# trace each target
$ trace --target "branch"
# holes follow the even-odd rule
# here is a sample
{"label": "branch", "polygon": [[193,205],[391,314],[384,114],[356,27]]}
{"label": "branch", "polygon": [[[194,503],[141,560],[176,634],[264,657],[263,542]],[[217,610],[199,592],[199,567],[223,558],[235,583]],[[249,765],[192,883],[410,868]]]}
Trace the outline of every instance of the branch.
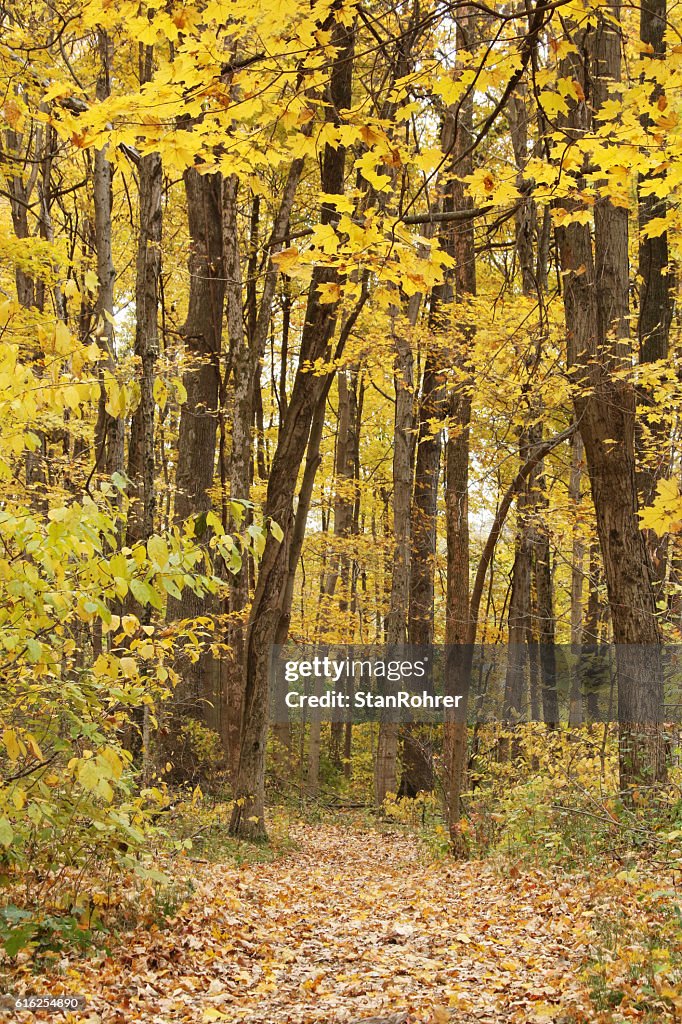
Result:
{"label": "branch", "polygon": [[505,495],[499,507],[479,561],[470,603],[467,643],[473,645],[476,641],[476,636],[480,606],[486,575],[500,534],[514,498],[532,471],[555,447],[572,437],[579,425],[575,422],[566,429],[538,445],[533,453],[520,469]]}

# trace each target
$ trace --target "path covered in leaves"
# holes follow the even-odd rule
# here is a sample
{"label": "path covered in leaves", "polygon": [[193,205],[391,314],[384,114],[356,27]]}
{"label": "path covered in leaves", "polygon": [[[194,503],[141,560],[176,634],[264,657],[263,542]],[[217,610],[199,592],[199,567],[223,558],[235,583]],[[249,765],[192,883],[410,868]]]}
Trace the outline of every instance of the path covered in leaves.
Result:
{"label": "path covered in leaves", "polygon": [[369,1017],[407,1012],[409,1022],[502,1024],[591,1020],[578,970],[589,938],[590,899],[588,882],[563,880],[541,872],[521,872],[484,864],[429,863],[417,843],[399,835],[337,827],[298,826],[291,830],[296,850],[274,863],[242,866],[196,865],[195,891],[170,928],[151,934],[140,931],[103,961],[72,963],[69,988],[88,996],[87,1011],[72,1018],[116,1024],[226,1021],[236,1024],[341,1024]]}

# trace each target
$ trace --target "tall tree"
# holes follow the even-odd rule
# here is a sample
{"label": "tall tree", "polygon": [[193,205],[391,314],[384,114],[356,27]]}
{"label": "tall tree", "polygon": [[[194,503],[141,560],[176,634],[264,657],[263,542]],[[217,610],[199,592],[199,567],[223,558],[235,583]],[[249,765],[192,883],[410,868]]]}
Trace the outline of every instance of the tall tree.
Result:
{"label": "tall tree", "polygon": [[[319,289],[321,285],[338,283],[338,272],[332,267],[317,266],[313,272],[302,333],[298,367],[272,462],[264,510],[265,520],[275,522],[281,532],[281,540],[271,532],[267,539],[247,627],[243,719],[235,805],[230,827],[233,833],[260,835],[264,834],[264,773],[268,710],[267,705],[270,650],[277,634],[295,520],[293,504],[298,474],[308,443],[315,410],[324,402],[331,383],[331,374],[312,375],[307,366],[329,357],[329,348],[336,327],[338,303],[323,303]],[[351,103],[352,63],[354,36],[353,27],[342,24],[332,15],[324,28],[331,32],[336,54],[330,72],[326,117],[332,124]],[[343,194],[346,150],[343,146],[333,147],[326,144],[320,174],[324,194]],[[320,221],[331,226],[338,222],[338,215],[331,204],[324,203]]]}
{"label": "tall tree", "polygon": [[[227,184],[225,198],[225,239],[227,290],[227,316],[231,377],[231,448],[229,462],[230,498],[236,501],[250,498],[253,445],[252,430],[260,389],[260,368],[270,327],[278,273],[276,257],[283,245],[304,163],[303,158],[295,158],[288,169],[280,203],[274,219],[259,305],[254,280],[247,281],[247,331],[244,326],[240,253],[237,216],[238,180],[233,176]],[[230,650],[225,668],[225,712],[222,730],[232,777],[236,777],[238,768],[243,700],[246,624],[244,620],[250,592],[249,563],[245,559],[242,567],[230,583],[227,641]],[[256,273],[255,259],[249,263],[251,275]],[[255,232],[255,215],[252,215],[252,226]]]}
{"label": "tall tree", "polygon": [[[100,368],[102,376],[98,416],[95,432],[95,458],[98,469],[109,475],[124,468],[124,434],[125,422],[123,415],[114,415],[107,410],[107,393],[103,376],[106,370],[111,374],[115,369],[114,336],[113,326],[115,273],[112,250],[112,209],[113,205],[112,182],[113,169],[105,146],[95,149],[94,163],[93,194],[98,285],[96,334],[102,353]],[[113,57],[113,43],[107,32],[102,29],[98,32],[99,70],[96,86],[96,98],[101,101],[109,96],[111,89],[111,68]]]}
{"label": "tall tree", "polygon": [[[631,361],[629,329],[628,211],[603,195],[597,198],[594,209],[594,250],[589,225],[573,220],[556,230],[564,287],[569,361],[575,388],[575,411],[584,447],[612,616],[618,675],[618,708],[621,736],[620,774],[623,788],[644,781],[654,782],[666,776],[660,721],[662,698],[662,672],[659,635],[649,563],[637,516],[638,500],[635,472],[635,390],[623,371]],[[609,96],[611,84],[620,80],[619,5],[608,5],[572,34],[578,51],[567,58],[569,74],[580,84],[583,97],[572,102],[566,130],[577,140],[590,126],[592,108],[597,114]],[[568,201],[564,205],[568,211],[579,201]]]}
{"label": "tall tree", "polygon": [[[190,239],[189,269],[190,285],[187,316],[182,330],[188,361],[183,380],[187,398],[181,410],[178,432],[174,516],[179,526],[194,519],[194,533],[204,543],[211,535],[205,519],[212,505],[210,492],[214,482],[221,366],[220,361],[225,295],[223,216],[223,179],[221,174],[201,174],[193,168],[184,173],[184,181]],[[182,761],[183,745],[178,739],[185,716],[200,720],[219,732],[222,707],[221,662],[206,650],[197,661],[183,664],[183,687],[176,691],[174,703],[174,723],[170,730],[175,762]],[[214,596],[202,596],[186,588],[180,598],[169,598],[168,618],[182,620],[215,614],[218,609]],[[184,763],[174,763],[177,774],[182,775],[194,766]]]}
{"label": "tall tree", "polygon": [[[639,249],[638,258],[639,300],[638,333],[640,362],[644,364],[666,359],[669,351],[669,334],[673,316],[674,270],[669,257],[668,232],[660,229],[668,214],[666,171],[657,169],[640,176],[638,191]],[[653,416],[647,415],[656,404],[652,388],[643,387],[640,393],[640,420],[636,434],[638,453],[638,482],[642,504],[647,505],[653,500],[657,480],[665,474],[670,464],[669,442],[666,437],[666,421],[654,412]],[[644,76],[651,70],[654,76],[665,60],[666,46],[667,0],[643,0],[640,10],[640,35]],[[666,573],[667,541],[649,532],[647,537],[656,595],[659,596]],[[656,81],[649,101],[664,110],[668,102],[662,86]],[[655,149],[656,143],[652,137],[656,126],[646,110],[640,121]],[[656,442],[652,453],[652,440]]]}
{"label": "tall tree", "polygon": [[[163,181],[161,160],[158,154],[152,153],[141,158],[139,164],[139,228],[136,266],[135,309],[136,313],[134,351],[140,362],[140,402],[131,419],[127,473],[133,488],[133,500],[127,526],[127,544],[149,537],[153,534],[156,502],[155,487],[156,466],[154,429],[155,409],[154,386],[157,360],[159,355],[159,330],[158,325],[162,230],[162,189]],[[141,47],[140,62],[140,81],[151,81],[153,62],[153,47]]]}
{"label": "tall tree", "polygon": [[[470,608],[469,551],[469,446],[472,394],[468,348],[473,336],[473,326],[465,311],[468,298],[476,295],[477,285],[474,223],[473,219],[454,223],[450,243],[455,262],[454,285],[459,308],[454,322],[462,338],[454,361],[461,379],[449,396],[445,478],[446,532],[447,543],[446,646],[459,646],[469,643]],[[463,838],[459,829],[461,792],[466,755],[467,723],[446,717],[444,726],[445,786],[448,825],[453,851],[463,853]],[[458,108],[458,117],[453,127],[454,176],[449,189],[449,207],[454,211],[470,211],[474,204],[465,191],[461,179],[473,170],[473,93],[469,90]],[[467,51],[473,44],[476,28],[476,12],[467,7],[457,20],[457,49]]]}
{"label": "tall tree", "polygon": [[[398,307],[394,305],[391,312],[393,341],[395,349],[395,410],[393,456],[393,530],[394,544],[391,575],[391,585],[386,630],[386,642],[390,650],[406,643],[409,601],[411,543],[410,516],[414,463],[414,402],[413,357],[411,340],[402,323]],[[375,797],[377,806],[381,806],[388,794],[397,792],[397,777],[398,724],[394,721],[387,720],[380,723],[378,739],[375,779]]]}

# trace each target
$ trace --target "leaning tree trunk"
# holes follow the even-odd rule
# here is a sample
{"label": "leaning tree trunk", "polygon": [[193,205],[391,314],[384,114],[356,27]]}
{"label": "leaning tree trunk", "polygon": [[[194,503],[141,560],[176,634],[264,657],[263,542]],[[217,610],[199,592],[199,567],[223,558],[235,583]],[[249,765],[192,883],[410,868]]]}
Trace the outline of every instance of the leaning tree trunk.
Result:
{"label": "leaning tree trunk", "polygon": [[[281,601],[287,575],[291,542],[295,518],[293,504],[298,474],[307,446],[314,413],[329,388],[329,375],[316,376],[307,371],[307,366],[327,357],[337,318],[337,303],[321,303],[319,289],[322,284],[339,283],[335,268],[317,266],[313,271],[301,339],[299,363],[286,413],[282,423],[268,481],[264,517],[277,523],[284,534],[281,543],[271,532],[267,538],[247,628],[243,714],[239,764],[236,786],[236,800],[230,825],[233,834],[264,836],[264,777],[268,714],[268,687],[270,658],[281,614]],[[353,30],[333,21],[331,28],[338,47],[330,77],[327,117],[331,122],[339,117],[338,112],[351,105]],[[343,194],[346,148],[326,145],[322,162],[322,191],[327,194]],[[339,217],[331,206],[325,204],[322,210],[321,223],[334,225]]]}
{"label": "leaning tree trunk", "polygon": [[[628,211],[600,195],[594,206],[594,253],[589,226],[574,222],[558,228],[557,238],[564,289],[569,361],[576,390],[574,404],[585,452],[610,605],[618,676],[618,709],[620,728],[620,777],[623,790],[644,782],[656,782],[665,777],[664,749],[659,721],[662,702],[662,674],[659,633],[648,557],[637,517],[638,498],[635,474],[635,391],[624,372],[632,361],[628,322]],[[591,56],[591,84],[586,78],[583,64],[572,56],[570,71],[584,91],[593,88],[592,105],[597,112],[609,96],[609,83],[620,79],[620,36],[616,25],[601,12],[596,28],[581,29],[580,50]],[[590,125],[588,103],[579,100],[570,112],[568,129],[576,138]],[[617,6],[609,12],[617,17]]]}
{"label": "leaning tree trunk", "polygon": [[[248,318],[248,333],[244,331],[240,253],[236,210],[238,181],[233,177],[226,183],[225,204],[225,246],[227,286],[227,321],[232,369],[232,421],[229,469],[231,499],[237,501],[249,498],[251,479],[252,451],[252,425],[260,388],[259,371],[270,326],[278,272],[275,257],[282,247],[304,163],[303,158],[297,158],[290,166],[272,231],[272,238],[259,306],[257,306],[254,283],[249,281],[247,288]],[[243,710],[246,648],[246,613],[251,583],[246,559],[241,569],[230,581],[227,641],[230,651],[224,671],[224,710],[221,729],[232,780],[236,780],[238,770]],[[255,261],[251,261],[251,273],[255,273]],[[256,217],[253,213],[252,224],[255,230]]]}

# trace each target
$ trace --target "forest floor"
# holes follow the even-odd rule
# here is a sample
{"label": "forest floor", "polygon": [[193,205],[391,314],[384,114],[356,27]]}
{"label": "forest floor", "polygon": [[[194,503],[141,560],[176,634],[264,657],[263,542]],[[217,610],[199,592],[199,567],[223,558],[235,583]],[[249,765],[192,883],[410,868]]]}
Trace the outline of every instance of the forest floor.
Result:
{"label": "forest floor", "polygon": [[[585,875],[568,876],[552,871],[519,869],[492,862],[462,863],[430,860],[416,838],[352,825],[296,825],[290,828],[291,847],[271,863],[214,864],[185,862],[177,877],[191,874],[193,890],[164,928],[139,928],[110,945],[107,953],[94,958],[65,958],[37,983],[29,962],[18,965],[18,990],[82,993],[87,1007],[66,1020],[122,1024],[226,1021],[232,1024],[338,1024],[407,1011],[409,1022],[505,1024],[602,1020],[592,1009],[582,969],[592,936],[592,920],[609,904],[609,886]],[[14,1021],[43,1019],[24,1012],[11,1015]]]}

